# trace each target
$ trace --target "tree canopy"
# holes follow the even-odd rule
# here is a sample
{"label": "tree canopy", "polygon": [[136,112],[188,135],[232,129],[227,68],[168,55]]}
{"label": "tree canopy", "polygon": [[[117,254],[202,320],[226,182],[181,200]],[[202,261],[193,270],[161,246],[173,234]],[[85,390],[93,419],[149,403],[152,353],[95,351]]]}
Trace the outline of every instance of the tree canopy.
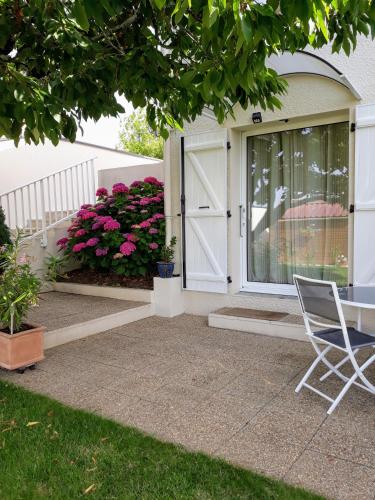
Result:
{"label": "tree canopy", "polygon": [[119,135],[120,141],[119,147],[127,151],[143,155],[163,159],[163,148],[164,142],[161,136],[155,131],[153,131],[147,121],[146,113],[144,109],[137,109],[122,121],[120,133]]}
{"label": "tree canopy", "polygon": [[354,47],[359,34],[370,35],[375,33],[375,0],[64,0],[0,0],[0,134],[17,141],[24,134],[26,141],[38,142],[46,137],[56,144],[62,136],[74,141],[79,120],[117,114],[123,110],[116,100],[116,93],[122,95],[136,107],[146,107],[148,123],[166,138],[169,127],[181,127],[184,120],[193,120],[208,105],[221,123],[237,103],[244,107],[250,104],[271,108],[281,106],[278,96],[286,90],[286,82],[267,66],[267,57],[271,54],[302,49],[309,45],[315,49],[331,42],[333,51],[344,50],[348,55]]}

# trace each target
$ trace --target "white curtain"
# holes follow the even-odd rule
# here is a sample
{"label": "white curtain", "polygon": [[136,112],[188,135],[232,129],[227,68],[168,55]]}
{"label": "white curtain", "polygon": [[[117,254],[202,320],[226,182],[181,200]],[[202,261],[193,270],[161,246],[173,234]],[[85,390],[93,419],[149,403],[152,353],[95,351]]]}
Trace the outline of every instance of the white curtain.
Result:
{"label": "white curtain", "polygon": [[316,278],[334,280],[340,285],[347,285],[348,243],[348,137],[349,131],[347,122],[292,130],[249,137],[247,144],[248,173],[247,177],[249,214],[248,223],[248,281],[291,284],[293,272]]}

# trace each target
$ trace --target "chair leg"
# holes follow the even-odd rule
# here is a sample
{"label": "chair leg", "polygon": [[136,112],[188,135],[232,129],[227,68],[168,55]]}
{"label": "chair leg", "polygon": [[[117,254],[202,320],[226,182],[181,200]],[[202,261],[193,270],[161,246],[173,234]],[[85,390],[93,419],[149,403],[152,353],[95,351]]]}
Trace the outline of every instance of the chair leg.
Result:
{"label": "chair leg", "polygon": [[326,414],[332,414],[335,409],[345,395],[346,393],[354,382],[358,375],[359,374],[355,373],[353,375],[348,381],[328,410]]}
{"label": "chair leg", "polygon": [[360,387],[364,389],[373,394],[375,394],[374,386],[371,385],[362,372],[375,361],[375,355],[371,357],[364,363],[359,367],[355,369],[355,371],[351,378],[347,381],[344,387],[341,391],[338,396],[332,404],[327,413],[330,414],[334,411],[339,403],[345,395],[346,393],[353,384],[358,385],[356,381],[358,377],[367,385],[360,385]]}
{"label": "chair leg", "polygon": [[[336,369],[342,366],[350,360],[350,356],[348,355],[345,357],[337,364],[335,366]],[[320,381],[324,381],[327,378],[332,374],[334,373],[333,370],[328,370],[321,378],[320,376]],[[353,351],[354,356],[358,353],[359,349],[357,349]]]}
{"label": "chair leg", "polygon": [[328,346],[322,351],[321,351],[317,358],[315,360],[310,367],[300,382],[297,386],[295,390],[296,393],[300,392],[305,383],[311,375],[313,371],[314,371],[316,367],[326,354],[331,350],[332,346]]}

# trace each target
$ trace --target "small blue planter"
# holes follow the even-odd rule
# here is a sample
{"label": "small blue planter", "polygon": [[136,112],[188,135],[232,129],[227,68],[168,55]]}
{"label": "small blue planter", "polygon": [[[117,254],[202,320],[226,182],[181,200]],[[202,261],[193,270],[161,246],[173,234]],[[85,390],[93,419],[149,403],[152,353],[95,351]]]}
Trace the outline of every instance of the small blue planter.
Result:
{"label": "small blue planter", "polygon": [[170,278],[173,276],[174,264],[173,262],[168,263],[166,262],[158,262],[157,265],[159,276],[162,278]]}

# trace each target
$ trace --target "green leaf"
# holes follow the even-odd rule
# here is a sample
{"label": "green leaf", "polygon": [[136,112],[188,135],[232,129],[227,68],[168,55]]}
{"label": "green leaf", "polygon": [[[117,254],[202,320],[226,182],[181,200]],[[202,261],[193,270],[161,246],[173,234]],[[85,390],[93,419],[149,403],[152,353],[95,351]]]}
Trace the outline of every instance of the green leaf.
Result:
{"label": "green leaf", "polygon": [[72,12],[73,15],[82,29],[86,31],[88,31],[89,27],[89,23],[86,11],[84,6],[81,1],[76,1],[74,4]]}

